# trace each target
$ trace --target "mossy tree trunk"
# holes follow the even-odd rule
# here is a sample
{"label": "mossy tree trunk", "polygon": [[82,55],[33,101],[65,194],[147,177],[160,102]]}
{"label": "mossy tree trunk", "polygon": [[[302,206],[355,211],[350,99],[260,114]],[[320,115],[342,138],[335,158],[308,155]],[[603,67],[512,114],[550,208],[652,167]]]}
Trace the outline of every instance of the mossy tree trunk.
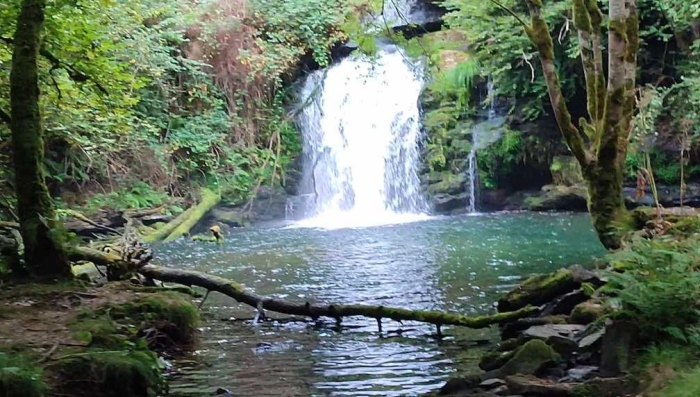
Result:
{"label": "mossy tree trunk", "polygon": [[589,199],[589,210],[593,219],[594,226],[603,245],[610,249],[620,248],[622,227],[626,219],[626,213],[622,192],[624,172],[624,166],[635,107],[634,95],[639,37],[639,25],[636,0],[609,0],[608,55],[609,60],[607,82],[603,66],[603,57],[601,40],[603,16],[596,0],[571,0],[575,26],[577,30],[586,85],[588,120],[583,118],[575,125],[565,102],[554,60],[553,41],[547,24],[542,14],[543,0],[527,0],[531,23],[524,29],[537,48],[555,117],[567,144],[581,166],[583,175],[588,185]]}
{"label": "mossy tree trunk", "polygon": [[71,272],[66,253],[56,234],[56,217],[52,201],[45,182],[43,168],[44,150],[43,129],[39,107],[38,58],[41,41],[41,34],[44,18],[45,0],[23,0],[15,34],[10,80],[12,148],[13,149],[18,209],[26,263],[29,269],[37,277],[70,277]]}

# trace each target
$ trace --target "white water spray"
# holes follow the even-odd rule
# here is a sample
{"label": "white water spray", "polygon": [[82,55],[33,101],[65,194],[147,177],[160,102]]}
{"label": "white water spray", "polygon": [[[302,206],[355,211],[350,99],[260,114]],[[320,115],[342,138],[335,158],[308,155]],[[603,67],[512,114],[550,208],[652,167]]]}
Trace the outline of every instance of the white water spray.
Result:
{"label": "white water spray", "polygon": [[426,217],[427,206],[421,192],[419,179],[421,130],[418,100],[423,84],[422,68],[409,60],[396,46],[388,46],[379,51],[375,59],[371,60],[364,56],[353,56],[326,70],[310,75],[304,86],[301,98],[304,109],[298,121],[302,132],[304,144],[304,177],[301,190],[311,198],[305,213],[312,218],[300,222],[301,226],[332,228],[368,226],[409,221]]}

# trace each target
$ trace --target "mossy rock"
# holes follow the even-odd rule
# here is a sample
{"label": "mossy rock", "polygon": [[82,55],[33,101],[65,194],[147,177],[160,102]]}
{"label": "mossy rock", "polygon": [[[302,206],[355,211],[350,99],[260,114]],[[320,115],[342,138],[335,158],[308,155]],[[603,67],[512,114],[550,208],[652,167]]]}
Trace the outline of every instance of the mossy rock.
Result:
{"label": "mossy rock", "polygon": [[505,312],[518,310],[528,305],[540,305],[545,303],[560,295],[570,292],[580,287],[580,283],[574,279],[574,275],[571,269],[562,269],[554,273],[533,276],[498,301],[498,308],[499,312]]}
{"label": "mossy rock", "polygon": [[183,295],[175,292],[164,292],[142,296],[131,302],[119,305],[113,305],[108,308],[110,316],[118,322],[128,318],[130,322],[140,324],[136,326],[143,332],[154,330],[163,335],[163,340],[156,341],[160,347],[166,347],[170,344],[187,344],[192,342],[200,321],[199,312],[194,304]]}
{"label": "mossy rock", "polygon": [[510,351],[502,352],[496,351],[488,353],[482,357],[479,363],[479,368],[485,371],[492,371],[500,368],[504,365],[514,357],[516,352],[514,351]]}
{"label": "mossy rock", "polygon": [[89,352],[75,354],[60,358],[50,366],[51,371],[58,375],[57,383],[53,392],[63,395],[78,396],[128,397],[154,397],[166,391],[166,382],[162,375],[162,367],[156,354],[145,350],[121,351],[104,351],[94,350]]}
{"label": "mossy rock", "polygon": [[47,388],[44,382],[41,368],[35,365],[26,357],[16,354],[12,354],[0,352],[0,397],[42,397],[45,395]]}
{"label": "mossy rock", "polygon": [[466,176],[459,174],[458,175],[450,173],[441,173],[445,177],[437,182],[429,185],[427,189],[429,193],[433,195],[442,193],[451,194],[457,194],[463,192],[465,189],[466,180]]}
{"label": "mossy rock", "polygon": [[524,375],[535,375],[545,368],[555,365],[562,361],[562,357],[551,347],[541,340],[531,340],[518,349],[513,357],[502,366],[497,372],[500,378],[507,376],[519,374]]}
{"label": "mossy rock", "polygon": [[600,318],[604,314],[605,310],[601,304],[591,301],[586,301],[575,306],[571,313],[569,317],[569,321],[574,324],[586,325],[594,322]]}
{"label": "mossy rock", "polygon": [[580,166],[576,159],[572,156],[555,156],[550,167],[550,171],[552,175],[553,180],[556,185],[567,186],[573,186],[583,184],[584,182],[582,175]]}
{"label": "mossy rock", "polygon": [[142,295],[133,301],[120,304],[111,304],[93,312],[86,312],[77,317],[71,325],[75,338],[95,347],[116,348],[123,346],[125,342],[136,341],[141,338],[145,338],[152,349],[163,350],[179,345],[184,345],[192,343],[200,321],[198,310],[192,302],[181,293],[173,292],[158,292]]}

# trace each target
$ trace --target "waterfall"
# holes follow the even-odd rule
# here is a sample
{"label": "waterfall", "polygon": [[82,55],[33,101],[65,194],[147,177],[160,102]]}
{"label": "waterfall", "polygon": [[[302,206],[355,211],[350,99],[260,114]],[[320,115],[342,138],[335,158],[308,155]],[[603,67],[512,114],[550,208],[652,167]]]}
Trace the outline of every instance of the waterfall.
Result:
{"label": "waterfall", "polygon": [[472,130],[472,146],[467,161],[468,165],[467,172],[467,191],[469,198],[467,209],[467,213],[477,213],[478,175],[477,150],[487,147],[500,138],[502,132],[500,128],[504,122],[503,118],[499,115],[495,104],[494,83],[490,77],[487,84],[487,97],[489,100],[488,112],[484,121],[477,123]]}
{"label": "waterfall", "polygon": [[303,139],[304,173],[301,190],[314,198],[307,206],[304,214],[312,219],[301,222],[306,225],[324,227],[364,226],[415,220],[418,215],[427,212],[427,205],[422,195],[419,178],[421,129],[418,100],[423,84],[422,66],[413,62],[396,46],[384,46],[373,59],[361,55],[349,57],[326,70],[313,73],[306,79],[300,98],[303,109],[298,120]]}

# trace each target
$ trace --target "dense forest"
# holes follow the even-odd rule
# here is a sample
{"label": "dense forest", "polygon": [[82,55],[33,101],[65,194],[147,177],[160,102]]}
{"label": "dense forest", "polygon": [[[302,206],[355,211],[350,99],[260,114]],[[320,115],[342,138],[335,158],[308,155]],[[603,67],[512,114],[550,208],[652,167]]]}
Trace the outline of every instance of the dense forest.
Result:
{"label": "dense forest", "polygon": [[[204,306],[212,290],[251,307],[256,317],[231,327],[257,327],[268,312],[300,317],[321,327],[326,317],[339,331],[346,317],[369,318],[381,337],[389,321],[420,323],[442,340],[456,328],[499,329],[501,341],[481,358],[479,375],[471,367],[432,390],[445,395],[514,395],[611,396],[631,394],[693,396],[698,394],[699,260],[700,200],[700,2],[662,0],[285,0],[136,1],[8,0],[0,5],[0,273],[0,396],[165,395],[168,389],[162,357],[182,357],[198,339],[198,326],[212,319]],[[316,170],[330,148],[309,148],[301,115],[312,107],[324,118],[321,87],[305,98],[309,81],[325,79],[335,67],[348,60],[379,64],[389,54],[399,54],[423,83],[416,107],[421,137],[409,145],[420,153],[418,170],[409,169],[405,147],[377,162],[416,176],[429,210],[416,215],[451,215],[461,223],[465,212],[513,210],[553,211],[555,219],[570,219],[570,211],[587,212],[585,226],[607,252],[578,267],[558,257],[555,272],[531,277],[538,269],[529,268],[510,292],[496,289],[498,305],[470,312],[441,306],[396,307],[380,300],[328,302],[299,294],[307,302],[287,300],[288,294],[259,295],[253,283],[228,280],[230,274],[167,266],[168,248],[201,254],[202,246],[216,246],[215,260],[245,251],[231,246],[260,238],[258,226],[270,221],[283,226],[308,214],[296,213],[299,203],[318,202],[321,194]],[[382,208],[401,211],[400,188],[387,184],[392,202],[379,203]],[[40,332],[30,329],[38,322],[48,328]],[[338,179],[347,171],[330,169]],[[216,394],[238,395],[222,388]]]}

